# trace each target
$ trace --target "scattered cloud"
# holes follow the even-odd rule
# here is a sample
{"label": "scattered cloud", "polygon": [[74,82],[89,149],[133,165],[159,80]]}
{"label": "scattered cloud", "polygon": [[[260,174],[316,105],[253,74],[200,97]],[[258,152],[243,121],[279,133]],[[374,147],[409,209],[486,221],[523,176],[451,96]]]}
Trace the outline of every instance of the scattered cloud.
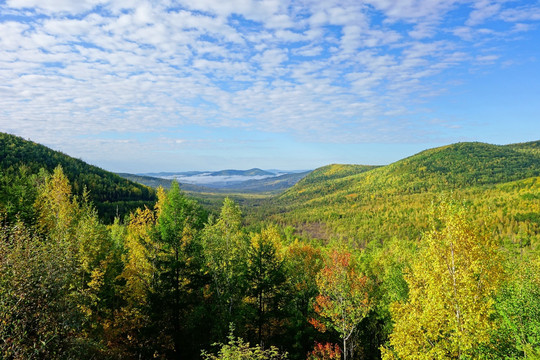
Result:
{"label": "scattered cloud", "polygon": [[[211,129],[245,129],[270,133],[286,133],[296,139],[323,142],[345,141],[353,143],[379,141],[415,141],[421,123],[413,120],[419,103],[460,79],[445,76],[451,69],[469,65],[488,66],[496,62],[512,64],[502,51],[491,51],[490,41],[536,31],[540,15],[540,6],[499,0],[462,1],[458,0],[379,0],[359,1],[271,0],[126,1],[112,0],[7,0],[0,8],[0,128],[50,144],[77,146],[79,153],[96,154],[96,138],[84,140],[84,136],[127,131],[140,134],[155,133],[192,126]],[[99,143],[104,153],[117,145],[128,151],[141,142],[120,138]],[[178,139],[167,145],[185,146],[190,140]],[[92,145],[85,147],[66,140],[74,138]],[[156,142],[143,147],[161,149]]]}

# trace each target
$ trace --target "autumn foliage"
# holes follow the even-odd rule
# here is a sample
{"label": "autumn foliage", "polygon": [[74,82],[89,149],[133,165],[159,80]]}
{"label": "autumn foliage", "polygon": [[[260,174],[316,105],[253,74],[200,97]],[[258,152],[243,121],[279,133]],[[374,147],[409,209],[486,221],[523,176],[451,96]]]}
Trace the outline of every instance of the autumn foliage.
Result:
{"label": "autumn foliage", "polygon": [[320,343],[316,342],[314,348],[307,356],[307,360],[337,360],[341,359],[342,352],[338,344],[326,343]]}
{"label": "autumn foliage", "polygon": [[324,331],[328,327],[334,329],[339,335],[343,342],[343,348],[344,358],[347,359],[347,344],[357,326],[370,310],[372,305],[368,292],[369,290],[368,278],[357,271],[350,252],[334,249],[330,253],[326,260],[326,265],[317,276],[317,285],[319,289],[319,295],[315,298],[314,308],[316,312],[321,318],[322,322],[316,319],[310,320],[313,325]]}
{"label": "autumn foliage", "polygon": [[[225,199],[220,212],[187,196],[175,183],[169,191],[157,189],[158,201],[106,226],[84,188],[77,189],[62,168],[32,174],[23,168],[0,172],[0,359],[9,359],[209,359],[288,359],[292,360],[337,359],[540,359],[540,178],[535,176],[539,162],[531,161],[540,147],[503,148],[487,167],[467,160],[477,146],[463,146],[426,152],[386,167],[330,166],[315,172],[291,191],[271,202]],[[483,147],[475,162],[493,157],[492,147]],[[232,323],[236,335],[226,333]],[[257,219],[255,207],[265,216]],[[453,189],[450,196],[437,193]],[[521,157],[516,151],[530,154]]]}

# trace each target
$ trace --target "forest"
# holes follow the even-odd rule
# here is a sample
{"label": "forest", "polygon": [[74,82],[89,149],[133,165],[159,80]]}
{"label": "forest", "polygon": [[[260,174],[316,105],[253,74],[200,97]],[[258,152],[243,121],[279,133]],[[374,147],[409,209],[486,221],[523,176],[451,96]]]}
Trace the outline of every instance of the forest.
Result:
{"label": "forest", "polygon": [[[117,216],[123,216],[140,207],[151,206],[156,202],[156,194],[154,189],[137,183],[128,181],[117,175],[86,163],[81,160],[73,158],[57,151],[52,150],[42,145],[8,134],[0,132],[0,173],[1,195],[15,202],[30,198],[15,193],[25,187],[21,182],[27,181],[31,176],[35,176],[42,170],[51,173],[58,165],[62,166],[64,172],[70,181],[71,186],[75,194],[81,196],[86,189],[89,199],[97,210],[101,219],[108,223],[112,223]],[[12,215],[17,212],[15,205],[7,210]]]}
{"label": "forest", "polygon": [[462,143],[431,149],[386,166],[331,165],[315,170],[285,192],[269,197],[219,197],[187,195],[175,181],[168,190],[140,185],[23,139],[3,134],[0,161],[0,359],[282,359],[540,359],[540,142],[500,146],[478,143]]}

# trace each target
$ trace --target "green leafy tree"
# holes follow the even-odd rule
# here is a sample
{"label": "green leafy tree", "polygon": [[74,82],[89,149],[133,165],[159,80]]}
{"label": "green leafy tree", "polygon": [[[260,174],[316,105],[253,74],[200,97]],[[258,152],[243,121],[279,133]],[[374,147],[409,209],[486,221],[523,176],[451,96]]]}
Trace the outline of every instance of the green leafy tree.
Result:
{"label": "green leafy tree", "polygon": [[248,253],[248,287],[246,300],[250,308],[254,310],[253,319],[253,325],[255,334],[255,338],[261,346],[269,342],[282,331],[283,311],[285,283],[286,279],[281,256],[279,250],[281,243],[281,238],[277,228],[271,227],[252,235],[250,247]]}
{"label": "green leafy tree", "polygon": [[[78,294],[73,291],[72,272],[76,271],[75,262],[66,257],[64,251],[51,242],[34,235],[20,222],[12,226],[3,226],[0,230],[0,354],[3,359],[20,359],[71,358],[84,357],[76,349],[85,348],[88,343],[80,332],[84,321],[84,316],[80,311],[78,305]],[[90,348],[85,349],[90,352]]]}
{"label": "green leafy tree", "polygon": [[316,278],[323,265],[323,257],[321,249],[303,241],[295,240],[288,245],[284,250],[284,266],[287,281],[286,286],[286,332],[283,338],[282,344],[286,345],[289,350],[289,357],[292,359],[300,359],[304,360],[306,354],[312,347],[314,342],[319,335],[316,329],[309,325],[308,320],[314,316],[313,301],[318,293]]}
{"label": "green leafy tree", "polygon": [[266,350],[262,349],[259,345],[252,347],[241,338],[237,338],[233,335],[233,331],[231,328],[228,338],[227,344],[213,344],[216,346],[220,347],[216,355],[203,351],[202,356],[203,360],[287,360],[287,353],[280,353],[276,347],[271,347]]}
{"label": "green leafy tree", "polygon": [[34,205],[37,196],[36,185],[38,176],[32,173],[26,166],[22,165],[14,169],[11,167],[0,172],[0,211],[5,212],[7,221],[15,222],[17,218],[21,219],[25,224],[29,225],[34,224],[36,215]]}
{"label": "green leafy tree", "polygon": [[[500,322],[500,327],[497,334],[501,338],[510,343],[515,349],[513,356],[517,357],[522,356],[527,359],[540,359],[540,262],[536,259],[525,259],[519,257],[512,261],[513,268],[508,279],[501,288],[496,299],[496,307]],[[506,353],[510,353],[510,349],[503,349]]]}
{"label": "green leafy tree", "polygon": [[[150,331],[151,321],[150,297],[155,290],[154,278],[157,273],[154,261],[157,253],[156,244],[154,237],[156,218],[153,210],[146,208],[136,210],[130,217],[125,233],[117,235],[123,243],[124,252],[122,257],[123,269],[119,277],[124,284],[117,289],[122,300],[122,306],[116,310],[108,332],[108,342],[114,345],[115,353],[128,358],[141,358],[153,356],[161,348],[159,344],[163,343],[160,337]],[[121,231],[118,227],[115,231]]]}
{"label": "green leafy tree", "polygon": [[156,229],[159,252],[155,261],[158,279],[155,297],[153,303],[155,314],[160,316],[155,320],[163,327],[158,331],[169,333],[172,339],[173,356],[178,358],[183,351],[187,351],[188,344],[194,345],[198,340],[193,331],[189,331],[188,319],[194,306],[200,303],[198,291],[201,287],[199,283],[201,264],[201,247],[198,237],[204,223],[203,213],[198,203],[186,197],[180,189],[177,181],[173,183],[168,193],[158,191],[157,216]]}
{"label": "green leafy tree", "polygon": [[360,270],[373,281],[373,290],[370,294],[375,305],[358,330],[358,336],[356,340],[362,345],[362,354],[364,358],[380,358],[380,347],[388,341],[393,328],[392,317],[390,311],[391,304],[398,301],[406,301],[408,296],[408,286],[403,274],[410,268],[410,263],[418,254],[416,248],[417,242],[404,239],[391,238],[382,243],[373,243],[361,252],[357,259],[357,264]]}
{"label": "green leafy tree", "polygon": [[103,328],[113,316],[113,311],[118,300],[115,288],[116,279],[120,274],[120,249],[115,247],[110,233],[106,226],[99,219],[97,211],[89,201],[85,190],[80,204],[75,226],[74,233],[78,249],[77,260],[86,300],[81,306],[89,320],[89,329],[92,337],[97,339],[103,337]]}
{"label": "green leafy tree", "polygon": [[236,317],[240,315],[239,311],[246,288],[247,257],[249,244],[248,238],[243,230],[241,212],[238,205],[228,198],[225,198],[220,215],[215,222],[209,222],[203,230],[202,241],[205,266],[211,277],[212,281],[210,285],[211,292],[217,303],[217,318],[213,319],[218,331],[218,336],[225,336],[228,324],[235,321]]}
{"label": "green leafy tree", "polygon": [[107,250],[101,249],[101,242],[106,243],[108,239],[104,231],[88,208],[80,206],[71,194],[71,186],[59,166],[51,176],[47,178],[37,191],[36,209],[38,220],[39,234],[34,234],[20,222],[12,229],[4,228],[1,243],[3,256],[1,268],[2,290],[2,321],[11,335],[5,342],[14,346],[5,351],[15,358],[83,358],[97,356],[101,351],[101,339],[99,335],[100,322],[93,311],[105,305],[100,302],[103,269],[98,271],[97,266],[103,265],[99,259]]}
{"label": "green leafy tree", "polygon": [[64,174],[62,169],[59,165],[54,171],[52,175],[48,177],[38,190],[38,194],[35,205],[38,213],[38,226],[43,232],[56,240],[74,253],[78,252],[75,236],[76,221],[80,211],[79,205],[72,195],[72,190],[68,179]]}

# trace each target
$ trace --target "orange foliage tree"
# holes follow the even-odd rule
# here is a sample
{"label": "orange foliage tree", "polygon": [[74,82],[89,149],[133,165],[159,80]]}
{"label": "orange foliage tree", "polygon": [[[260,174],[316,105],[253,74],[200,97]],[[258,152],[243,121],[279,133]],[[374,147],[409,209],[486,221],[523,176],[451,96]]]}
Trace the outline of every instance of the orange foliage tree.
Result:
{"label": "orange foliage tree", "polygon": [[324,332],[328,326],[338,332],[343,344],[343,355],[346,360],[348,351],[352,354],[352,348],[348,350],[347,345],[354,331],[359,323],[370,311],[372,304],[368,293],[369,285],[368,278],[357,271],[350,252],[332,250],[326,260],[325,266],[319,273],[316,280],[319,291],[319,295],[315,299],[314,310],[321,316],[322,322],[314,319],[310,322]]}
{"label": "orange foliage tree", "polygon": [[326,343],[324,344],[316,342],[314,348],[307,356],[307,360],[341,360],[341,350],[338,344]]}

